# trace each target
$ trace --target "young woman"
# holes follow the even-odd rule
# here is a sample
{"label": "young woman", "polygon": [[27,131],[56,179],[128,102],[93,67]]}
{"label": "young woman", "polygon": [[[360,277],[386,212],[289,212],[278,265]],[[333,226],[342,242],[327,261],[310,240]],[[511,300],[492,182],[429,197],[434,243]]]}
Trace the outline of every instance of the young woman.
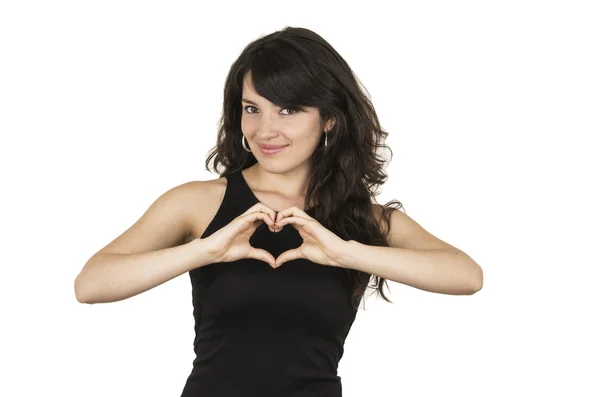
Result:
{"label": "young woman", "polygon": [[374,109],[348,64],[326,40],[308,29],[287,27],[250,43],[233,64],[225,83],[223,113],[216,146],[205,160],[221,178],[205,181],[192,181],[173,188],[158,198],[135,224],[89,259],[74,284],[78,301],[90,303],[124,300],[187,272],[191,279],[194,309],[196,357],[181,396],[186,397],[259,396],[263,397],[342,396],[342,385],[336,370],[361,299],[370,282],[388,303],[382,287],[388,279],[424,290],[448,294],[471,294],[482,288],[482,269],[467,254],[430,234],[403,212],[397,200],[379,206],[374,193],[386,181],[385,160],[378,156],[386,137]]}

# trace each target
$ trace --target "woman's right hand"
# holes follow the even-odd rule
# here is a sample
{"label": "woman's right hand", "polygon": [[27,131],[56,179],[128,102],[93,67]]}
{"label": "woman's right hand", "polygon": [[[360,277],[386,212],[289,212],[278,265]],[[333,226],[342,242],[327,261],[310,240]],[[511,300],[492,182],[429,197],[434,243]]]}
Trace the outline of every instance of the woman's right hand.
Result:
{"label": "woman's right hand", "polygon": [[213,258],[212,263],[229,262],[247,258],[252,258],[266,262],[273,267],[275,264],[275,259],[268,251],[251,246],[249,240],[257,228],[262,222],[266,223],[272,232],[277,212],[259,202],[234,219],[228,224],[207,237],[206,240],[209,245]]}

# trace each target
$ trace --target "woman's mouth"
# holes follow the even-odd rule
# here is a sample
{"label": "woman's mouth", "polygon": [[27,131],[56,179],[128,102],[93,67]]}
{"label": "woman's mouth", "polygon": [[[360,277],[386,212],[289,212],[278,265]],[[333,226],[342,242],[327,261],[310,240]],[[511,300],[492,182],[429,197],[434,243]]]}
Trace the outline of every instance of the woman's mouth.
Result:
{"label": "woman's mouth", "polygon": [[280,152],[288,146],[288,145],[283,146],[271,145],[259,145],[260,152],[264,155],[271,155],[276,154]]}

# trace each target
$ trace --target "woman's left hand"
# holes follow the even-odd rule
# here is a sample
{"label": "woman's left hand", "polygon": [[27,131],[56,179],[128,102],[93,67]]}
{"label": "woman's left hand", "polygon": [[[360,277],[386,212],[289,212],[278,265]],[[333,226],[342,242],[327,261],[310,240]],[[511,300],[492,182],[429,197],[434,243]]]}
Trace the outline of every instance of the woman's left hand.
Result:
{"label": "woman's left hand", "polygon": [[275,221],[278,233],[285,225],[289,224],[295,228],[303,239],[303,243],[297,248],[285,251],[276,258],[275,268],[279,267],[285,262],[299,258],[306,259],[312,262],[328,266],[343,267],[337,261],[339,257],[343,252],[345,246],[348,242],[342,239],[319,223],[319,222],[297,207],[293,206],[279,212]]}

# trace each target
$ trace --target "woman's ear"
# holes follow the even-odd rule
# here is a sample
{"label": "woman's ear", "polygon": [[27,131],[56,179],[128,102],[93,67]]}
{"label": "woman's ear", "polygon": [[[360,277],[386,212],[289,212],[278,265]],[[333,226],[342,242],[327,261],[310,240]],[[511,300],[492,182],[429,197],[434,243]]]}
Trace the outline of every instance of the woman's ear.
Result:
{"label": "woman's ear", "polygon": [[332,118],[327,121],[325,131],[329,132],[335,125],[335,120],[336,119]]}

